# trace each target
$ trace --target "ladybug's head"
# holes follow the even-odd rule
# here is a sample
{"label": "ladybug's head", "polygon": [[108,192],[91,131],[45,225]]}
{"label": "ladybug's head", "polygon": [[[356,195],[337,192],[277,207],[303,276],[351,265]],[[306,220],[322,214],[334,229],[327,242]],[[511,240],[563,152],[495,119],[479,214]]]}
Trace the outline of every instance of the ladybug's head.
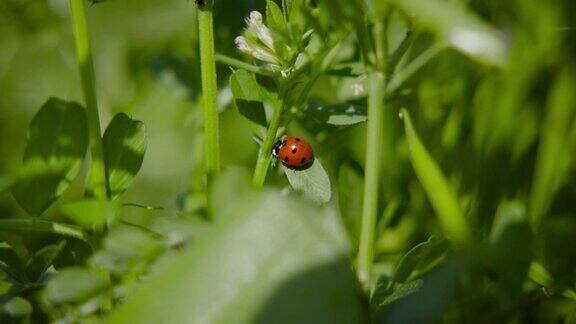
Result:
{"label": "ladybug's head", "polygon": [[272,156],[273,156],[277,158],[281,147],[282,147],[283,143],[282,140],[278,140],[273,146],[272,152]]}

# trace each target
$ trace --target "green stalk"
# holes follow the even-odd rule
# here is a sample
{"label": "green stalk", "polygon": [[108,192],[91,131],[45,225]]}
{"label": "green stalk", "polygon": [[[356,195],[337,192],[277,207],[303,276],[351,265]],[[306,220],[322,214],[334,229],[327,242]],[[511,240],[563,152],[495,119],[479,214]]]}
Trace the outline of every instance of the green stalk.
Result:
{"label": "green stalk", "polygon": [[272,147],[275,141],[282,117],[284,109],[284,103],[281,107],[277,107],[274,112],[263,143],[259,152],[254,174],[253,179],[253,183],[255,187],[259,188],[263,187],[269,166],[270,162]]}
{"label": "green stalk", "polygon": [[379,70],[371,73],[369,80],[369,90],[367,118],[367,139],[364,193],[358,260],[358,277],[365,290],[369,292],[370,282],[370,278],[373,261],[374,249],[374,237],[378,207],[379,188],[382,160],[382,154],[384,127],[383,119],[384,115],[385,79],[383,74]]}
{"label": "green stalk", "polygon": [[80,72],[80,76],[87,113],[91,159],[91,163],[87,187],[96,198],[103,199],[107,199],[107,185],[103,155],[101,131],[96,94],[96,89],[92,57],[85,14],[85,0],[70,0],[71,15],[75,41],[77,58]]}
{"label": "green stalk", "polygon": [[218,114],[216,102],[217,90],[215,56],[213,30],[213,5],[212,1],[206,1],[204,5],[199,5],[198,20],[201,69],[202,92],[204,115],[205,165],[205,170],[208,180],[220,171],[220,158],[218,120]]}
{"label": "green stalk", "polygon": [[371,275],[374,253],[374,241],[378,208],[379,190],[384,142],[384,106],[386,91],[386,80],[384,74],[387,68],[388,59],[387,50],[387,40],[383,22],[376,22],[373,27],[374,56],[377,60],[372,65],[367,67],[372,70],[369,76],[369,85],[367,119],[367,133],[364,193],[358,259],[358,278],[365,291],[370,291]]}
{"label": "green stalk", "polygon": [[71,237],[82,240],[88,243],[91,243],[90,237],[85,233],[84,233],[80,227],[72,225],[42,220],[32,219],[2,219],[0,222],[0,230],[15,231],[30,231],[51,233]]}
{"label": "green stalk", "polygon": [[440,52],[448,47],[446,43],[439,43],[432,46],[425,51],[412,61],[404,68],[396,73],[394,75],[388,84],[387,91],[388,93],[392,93],[399,89],[404,83],[433,58]]}
{"label": "green stalk", "polygon": [[221,54],[216,53],[215,57],[216,61],[220,63],[228,65],[234,67],[246,70],[253,73],[265,76],[274,76],[275,74],[274,72],[258,66],[253,65],[231,57]]}

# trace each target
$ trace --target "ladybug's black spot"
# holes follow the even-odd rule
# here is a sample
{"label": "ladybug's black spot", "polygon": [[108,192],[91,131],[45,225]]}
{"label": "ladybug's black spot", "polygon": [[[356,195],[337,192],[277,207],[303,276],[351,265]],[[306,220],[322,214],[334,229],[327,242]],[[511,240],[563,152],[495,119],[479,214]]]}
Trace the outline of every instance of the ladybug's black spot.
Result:
{"label": "ladybug's black spot", "polygon": [[306,163],[306,159],[307,158],[303,157],[300,162],[301,164],[305,164]]}
{"label": "ladybug's black spot", "polygon": [[293,146],[291,151],[294,155],[297,151],[297,147],[294,146],[294,148]]}
{"label": "ladybug's black spot", "polygon": [[297,141],[301,141],[301,139],[299,138],[294,139]]}
{"label": "ladybug's black spot", "polygon": [[289,162],[289,157],[285,157],[284,160],[285,162]]}

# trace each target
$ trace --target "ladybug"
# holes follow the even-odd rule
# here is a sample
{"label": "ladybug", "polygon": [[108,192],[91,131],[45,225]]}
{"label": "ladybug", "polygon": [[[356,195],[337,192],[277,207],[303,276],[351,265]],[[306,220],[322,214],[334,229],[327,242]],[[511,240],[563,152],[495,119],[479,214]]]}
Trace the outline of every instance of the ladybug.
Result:
{"label": "ladybug", "polygon": [[281,161],[283,165],[291,169],[304,169],[312,164],[314,160],[313,150],[310,144],[306,141],[300,138],[293,136],[286,136],[274,144],[272,152],[272,155]]}

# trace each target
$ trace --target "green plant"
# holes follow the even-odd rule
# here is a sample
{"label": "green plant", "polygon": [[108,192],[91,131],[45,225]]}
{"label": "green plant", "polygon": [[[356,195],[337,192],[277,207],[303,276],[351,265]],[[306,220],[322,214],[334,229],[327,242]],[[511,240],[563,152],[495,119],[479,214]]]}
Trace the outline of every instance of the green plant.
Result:
{"label": "green plant", "polygon": [[[575,266],[574,167],[576,109],[573,90],[575,65],[572,22],[576,7],[568,0],[539,1],[349,0],[184,1],[128,0],[119,2],[70,0],[70,13],[57,2],[22,2],[5,0],[0,5],[0,57],[0,321],[5,322],[216,322],[261,323],[571,322],[576,318]],[[311,143],[316,159],[307,169],[287,169],[271,155],[272,145],[284,135],[296,135]],[[19,142],[25,124],[29,132],[25,142]],[[75,46],[79,70],[72,66]],[[101,133],[99,118],[108,123]]]}

